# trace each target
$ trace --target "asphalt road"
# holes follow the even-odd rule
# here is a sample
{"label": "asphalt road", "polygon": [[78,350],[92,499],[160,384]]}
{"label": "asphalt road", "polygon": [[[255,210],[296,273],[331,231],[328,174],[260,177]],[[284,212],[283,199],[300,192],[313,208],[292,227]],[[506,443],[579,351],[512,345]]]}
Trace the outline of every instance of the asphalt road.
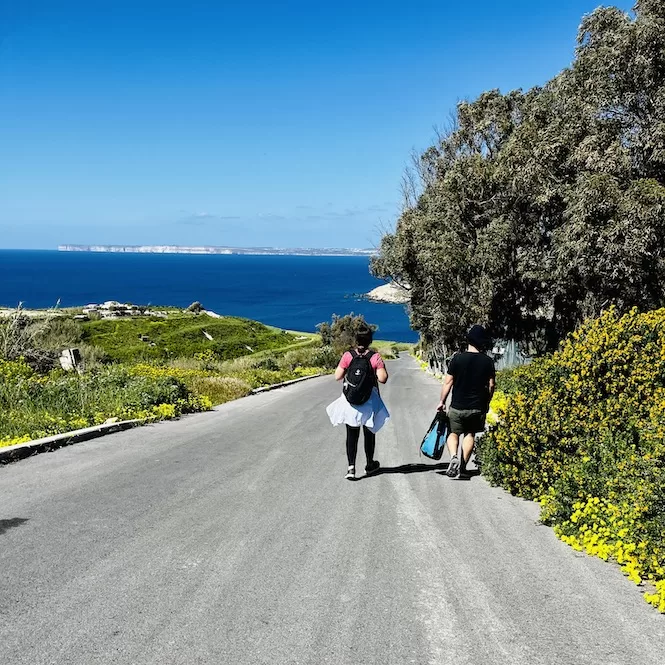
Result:
{"label": "asphalt road", "polygon": [[212,412],[113,435],[0,467],[0,662],[4,664],[309,664],[618,664],[661,665],[665,660],[665,618],[649,607],[617,567],[573,551],[537,522],[538,507],[490,487],[480,476],[454,481],[441,474],[442,466],[419,459],[418,446],[437,401],[439,385],[407,357],[389,364],[391,379],[383,394],[394,417],[376,439],[384,473],[354,482],[345,481],[344,431],[329,426],[324,407],[338,395],[339,387],[329,376],[231,403]]}

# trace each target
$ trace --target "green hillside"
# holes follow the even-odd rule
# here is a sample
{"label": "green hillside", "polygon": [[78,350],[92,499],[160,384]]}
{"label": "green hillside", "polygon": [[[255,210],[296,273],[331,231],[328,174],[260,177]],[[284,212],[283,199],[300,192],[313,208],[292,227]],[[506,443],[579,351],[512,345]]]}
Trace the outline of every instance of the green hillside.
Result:
{"label": "green hillside", "polygon": [[193,357],[199,353],[213,354],[216,359],[227,360],[257,352],[285,347],[297,343],[296,335],[271,328],[251,320],[232,317],[213,318],[204,314],[198,315],[183,313],[171,315],[167,318],[140,318],[88,321],[82,323],[82,339],[85,343],[102,349],[112,361],[127,362],[165,360],[183,357]]}

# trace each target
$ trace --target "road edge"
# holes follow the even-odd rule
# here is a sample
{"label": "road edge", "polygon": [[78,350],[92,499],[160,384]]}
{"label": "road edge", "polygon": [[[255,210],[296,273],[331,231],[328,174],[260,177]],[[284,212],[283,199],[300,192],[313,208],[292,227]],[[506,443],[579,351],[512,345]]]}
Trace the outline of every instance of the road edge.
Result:
{"label": "road edge", "polygon": [[6,464],[38,454],[45,452],[51,452],[66,446],[85,441],[146,424],[146,420],[136,419],[99,425],[50,436],[11,446],[0,448],[0,464]]}
{"label": "road edge", "polygon": [[[60,448],[101,437],[110,434],[153,423],[156,422],[143,419],[135,419],[99,425],[54,435],[10,446],[0,448],[0,465],[8,464],[37,454],[54,451]],[[284,382],[254,389],[246,397],[259,394],[305,381],[328,375],[322,372],[315,375],[302,377]]]}
{"label": "road edge", "polygon": [[329,375],[326,373],[319,373],[317,374],[301,377],[269,386],[265,386],[253,389],[248,395],[254,395],[259,394],[270,391],[280,388],[285,387],[299,383],[308,380]]}

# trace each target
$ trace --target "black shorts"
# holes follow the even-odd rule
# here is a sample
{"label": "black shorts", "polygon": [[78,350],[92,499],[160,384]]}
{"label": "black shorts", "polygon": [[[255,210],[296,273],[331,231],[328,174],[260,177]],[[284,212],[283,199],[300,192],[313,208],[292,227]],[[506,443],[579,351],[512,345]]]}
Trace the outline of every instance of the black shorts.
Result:
{"label": "black shorts", "polygon": [[486,413],[480,410],[461,410],[450,408],[448,413],[450,424],[451,432],[458,435],[467,434],[475,434],[484,431],[485,427],[485,421]]}

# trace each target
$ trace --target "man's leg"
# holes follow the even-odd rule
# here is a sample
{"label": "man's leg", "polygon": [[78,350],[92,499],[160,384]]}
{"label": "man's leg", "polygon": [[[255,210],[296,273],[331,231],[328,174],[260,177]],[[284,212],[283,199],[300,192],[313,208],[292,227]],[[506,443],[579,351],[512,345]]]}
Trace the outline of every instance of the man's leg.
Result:
{"label": "man's leg", "polygon": [[455,433],[451,433],[449,436],[447,441],[451,459],[447,470],[446,475],[452,478],[456,478],[459,474],[460,462],[458,457],[459,439],[459,435]]}
{"label": "man's leg", "polygon": [[456,478],[459,475],[460,461],[458,456],[459,452],[459,437],[464,431],[462,413],[455,409],[450,408],[448,412],[448,417],[451,431],[448,437],[447,443],[451,459],[447,470],[446,475],[452,478]]}
{"label": "man's leg", "polygon": [[463,463],[465,467],[469,460],[473,450],[474,444],[475,435],[472,433],[464,435],[463,444]]}
{"label": "man's leg", "polygon": [[465,434],[462,445],[463,450],[462,455],[462,470],[464,471],[473,451],[475,440],[475,433],[484,431],[485,424],[485,414],[479,411],[477,412],[473,412],[466,421],[465,426]]}
{"label": "man's leg", "polygon": [[448,437],[447,442],[449,452],[451,457],[453,457],[457,455],[459,443],[459,435],[451,432]]}

